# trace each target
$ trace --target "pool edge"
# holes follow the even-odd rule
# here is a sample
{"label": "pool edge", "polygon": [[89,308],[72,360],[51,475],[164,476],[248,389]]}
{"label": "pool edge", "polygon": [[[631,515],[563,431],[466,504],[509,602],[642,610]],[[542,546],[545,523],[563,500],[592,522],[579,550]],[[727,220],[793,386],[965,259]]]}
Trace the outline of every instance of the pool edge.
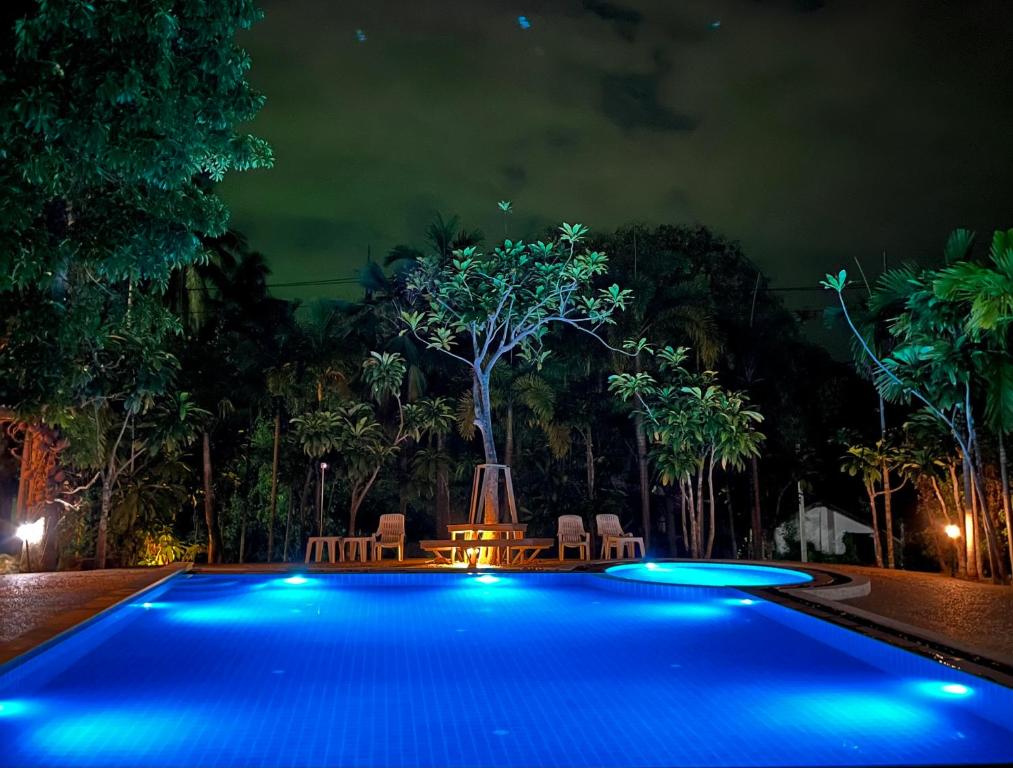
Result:
{"label": "pool edge", "polygon": [[[80,621],[32,645],[23,651],[0,663],[0,676],[6,674],[52,646],[62,641],[96,622],[107,615],[140,595],[163,586],[170,580],[190,571],[194,563],[187,563],[153,582],[138,589],[93,613]],[[45,627],[36,628],[30,632],[42,631]],[[19,639],[15,636],[14,641]]]}

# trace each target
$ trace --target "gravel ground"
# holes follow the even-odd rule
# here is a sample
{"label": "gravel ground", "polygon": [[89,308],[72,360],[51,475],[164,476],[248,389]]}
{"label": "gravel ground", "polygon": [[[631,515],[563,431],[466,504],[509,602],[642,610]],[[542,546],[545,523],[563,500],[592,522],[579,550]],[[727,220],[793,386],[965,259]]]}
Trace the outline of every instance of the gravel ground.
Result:
{"label": "gravel ground", "polygon": [[842,606],[852,606],[934,632],[985,652],[1013,658],[1013,587],[961,580],[936,574],[833,565],[831,569],[850,574],[858,572],[871,580],[871,593],[866,597],[842,601]]}
{"label": "gravel ground", "polygon": [[178,565],[162,568],[119,569],[100,571],[12,574],[0,576],[0,663],[5,661],[46,640],[144,587],[177,570]]}

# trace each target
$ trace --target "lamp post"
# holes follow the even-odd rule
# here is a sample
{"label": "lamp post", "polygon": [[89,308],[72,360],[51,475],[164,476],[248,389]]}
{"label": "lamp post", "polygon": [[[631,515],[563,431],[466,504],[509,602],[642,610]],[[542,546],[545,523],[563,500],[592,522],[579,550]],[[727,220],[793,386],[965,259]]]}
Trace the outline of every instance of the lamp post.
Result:
{"label": "lamp post", "polygon": [[318,536],[323,536],[323,517],[324,497],[325,475],[328,465],[326,462],[320,462],[320,482],[318,506]]}
{"label": "lamp post", "polygon": [[31,572],[30,551],[30,547],[41,542],[44,534],[45,522],[45,518],[40,518],[32,523],[24,523],[18,526],[15,532],[15,536],[23,541],[27,569]]}
{"label": "lamp post", "polygon": [[954,558],[951,569],[951,576],[956,576],[960,555],[960,545],[959,541],[961,534],[960,526],[953,524],[949,524],[944,527],[944,531],[954,544]]}

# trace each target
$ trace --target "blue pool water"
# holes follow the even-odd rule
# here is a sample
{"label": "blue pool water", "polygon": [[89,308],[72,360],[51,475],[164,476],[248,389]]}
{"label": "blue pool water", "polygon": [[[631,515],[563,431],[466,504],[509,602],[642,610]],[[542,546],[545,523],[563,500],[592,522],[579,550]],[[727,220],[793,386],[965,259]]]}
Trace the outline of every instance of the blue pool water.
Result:
{"label": "blue pool water", "polygon": [[618,578],[666,584],[720,587],[763,587],[799,584],[812,581],[812,576],[799,571],[775,567],[718,563],[680,562],[638,563],[613,566],[606,569],[608,574]]}
{"label": "blue pool water", "polygon": [[1013,760],[1013,691],[731,588],[677,587],[624,581],[593,574],[517,574],[409,573],[309,575],[304,577],[195,575],[176,577],[22,662],[0,669],[0,766],[14,766],[725,766],[1001,763]]}

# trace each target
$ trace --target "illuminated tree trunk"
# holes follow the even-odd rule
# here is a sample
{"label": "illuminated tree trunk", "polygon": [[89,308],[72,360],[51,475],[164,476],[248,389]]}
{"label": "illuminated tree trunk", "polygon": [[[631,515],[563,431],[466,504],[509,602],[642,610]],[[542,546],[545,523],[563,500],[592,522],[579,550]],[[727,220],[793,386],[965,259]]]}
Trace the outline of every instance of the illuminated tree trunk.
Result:
{"label": "illuminated tree trunk", "polygon": [[[929,478],[933,491],[940,509],[942,522],[937,528],[953,523],[941,488],[936,477],[930,475]],[[943,546],[952,546],[955,548],[957,557],[957,575],[961,577],[965,577],[967,572],[966,557],[966,552],[962,542],[947,539],[938,539],[943,542]],[[959,521],[961,513],[960,507],[958,505],[956,509],[957,518]]]}
{"label": "illuminated tree trunk", "polygon": [[102,483],[100,501],[100,513],[98,523],[96,541],[95,568],[102,569],[106,568],[107,550],[108,526],[111,507],[112,487],[112,471],[111,467],[102,473]]}
{"label": "illuminated tree trunk", "polygon": [[1013,522],[1011,518],[1010,486],[1009,482],[1007,460],[1003,432],[1001,427],[998,432],[998,442],[1000,473],[1001,481],[1002,504],[1007,537],[1007,541],[1011,570],[1013,570]]}
{"label": "illuminated tree trunk", "polygon": [[[481,435],[486,464],[498,464],[498,457],[493,436],[491,413],[489,374],[485,374],[475,370],[473,385],[473,394],[475,406],[475,423]],[[498,472],[486,472],[483,484],[483,523],[499,523]]]}
{"label": "illuminated tree trunk", "polygon": [[974,522],[969,508],[961,498],[960,487],[955,464],[951,464],[949,470],[954,503],[958,516],[963,522],[963,558],[967,577],[975,579],[979,577],[977,550],[977,542],[974,527]]}
{"label": "illuminated tree trunk", "polygon": [[883,477],[884,516],[885,524],[886,546],[886,560],[888,568],[896,568],[895,554],[894,531],[892,512],[892,488],[888,463],[884,460],[881,470]]}
{"label": "illuminated tree trunk", "polygon": [[[878,514],[875,498],[875,488],[870,484],[866,484],[867,495],[871,516],[875,559],[877,567],[883,568],[884,564],[883,551],[879,525]],[[802,532],[800,530],[800,542]]]}

